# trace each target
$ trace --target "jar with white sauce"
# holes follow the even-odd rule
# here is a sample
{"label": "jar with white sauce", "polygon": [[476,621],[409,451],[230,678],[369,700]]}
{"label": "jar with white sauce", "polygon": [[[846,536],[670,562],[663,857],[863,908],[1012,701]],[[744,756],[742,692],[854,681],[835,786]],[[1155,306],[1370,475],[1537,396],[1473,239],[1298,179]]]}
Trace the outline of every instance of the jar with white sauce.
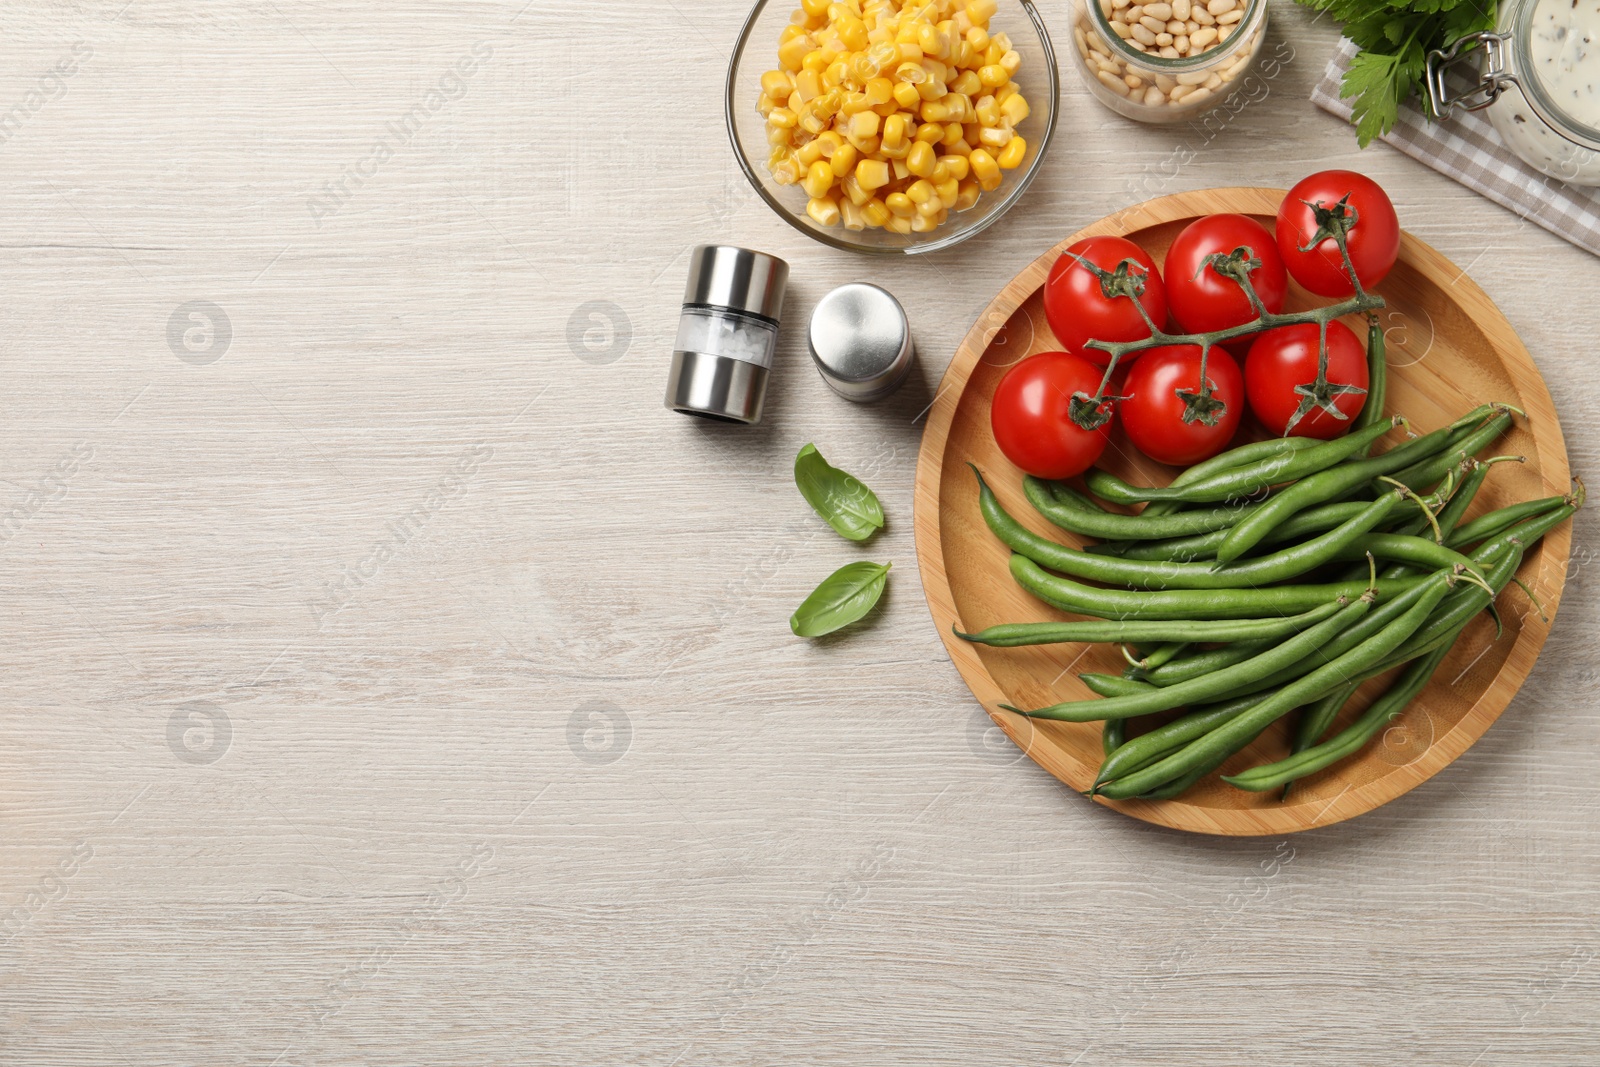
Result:
{"label": "jar with white sauce", "polygon": [[1216,107],[1233,95],[1253,66],[1261,48],[1267,20],[1268,0],[1073,0],[1073,55],[1087,87],[1098,100],[1125,117],[1155,123],[1187,121]]}
{"label": "jar with white sauce", "polygon": [[[1434,113],[1442,117],[1458,107],[1470,110],[1488,109],[1488,118],[1509,149],[1543,174],[1580,187],[1600,185],[1600,0],[1501,0],[1495,32],[1474,34],[1428,56],[1427,87]],[[1460,66],[1469,66],[1472,84],[1464,90],[1447,75]]]}

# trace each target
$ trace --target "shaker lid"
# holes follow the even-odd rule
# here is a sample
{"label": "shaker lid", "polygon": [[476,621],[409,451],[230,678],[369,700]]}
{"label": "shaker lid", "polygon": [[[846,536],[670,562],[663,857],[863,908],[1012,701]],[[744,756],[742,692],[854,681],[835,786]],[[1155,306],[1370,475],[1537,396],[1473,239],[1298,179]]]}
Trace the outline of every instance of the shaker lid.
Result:
{"label": "shaker lid", "polygon": [[777,321],[780,317],[789,270],[786,262],[770,255],[735,246],[707,245],[693,248],[684,303],[732,308]]}
{"label": "shaker lid", "polygon": [[833,290],[820,300],[810,319],[808,339],[811,355],[826,384],[850,400],[868,401],[882,398],[897,389],[911,369],[914,347],[907,317],[900,303],[887,291],[869,283],[850,283]]}

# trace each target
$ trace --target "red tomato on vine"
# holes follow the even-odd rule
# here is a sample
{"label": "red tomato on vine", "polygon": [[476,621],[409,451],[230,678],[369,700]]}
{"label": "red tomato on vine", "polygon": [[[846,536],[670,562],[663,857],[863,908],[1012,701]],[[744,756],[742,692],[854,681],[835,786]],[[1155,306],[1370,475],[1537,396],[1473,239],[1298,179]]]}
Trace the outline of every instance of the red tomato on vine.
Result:
{"label": "red tomato on vine", "polygon": [[1105,370],[1084,358],[1067,352],[1047,352],[1031,356],[1010,369],[999,383],[991,404],[991,428],[998,446],[1011,462],[1029,474],[1048,479],[1063,479],[1079,474],[1094,464],[1106,447],[1110,430],[1110,418],[1094,429],[1085,429],[1072,419],[1071,408],[1075,393],[1090,398],[1096,396]]}
{"label": "red tomato on vine", "polygon": [[1290,190],[1279,209],[1275,235],[1281,256],[1290,274],[1305,288],[1324,297],[1345,298],[1355,294],[1338,245],[1337,234],[1345,231],[1350,262],[1363,289],[1373,288],[1387,276],[1398,258],[1401,230],[1392,201],[1376,182],[1354,171],[1330,170],[1307,176]]}
{"label": "red tomato on vine", "polygon": [[[1116,236],[1096,236],[1072,244],[1055,263],[1045,283],[1043,301],[1047,322],[1063,349],[1103,367],[1110,361],[1108,352],[1086,347],[1087,341],[1118,342],[1141,340],[1152,336],[1149,326],[1139,310],[1139,305],[1158,327],[1165,323],[1168,311],[1164,281],[1149,254],[1132,242]],[[1137,358],[1136,352],[1124,358],[1123,363]]]}
{"label": "red tomato on vine", "polygon": [[1204,389],[1200,378],[1200,345],[1175,345],[1148,349],[1129,371],[1117,410],[1129,440],[1146,456],[1166,464],[1188,466],[1207,459],[1226,448],[1241,421],[1245,406],[1244,380],[1237,362],[1224,349],[1212,348],[1207,359]]}

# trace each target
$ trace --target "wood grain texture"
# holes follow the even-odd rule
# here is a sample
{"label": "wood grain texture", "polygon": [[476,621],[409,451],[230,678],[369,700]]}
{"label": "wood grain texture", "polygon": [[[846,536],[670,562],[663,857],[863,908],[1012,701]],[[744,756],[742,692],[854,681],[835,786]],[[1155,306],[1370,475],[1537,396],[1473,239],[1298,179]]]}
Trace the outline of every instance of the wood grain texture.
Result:
{"label": "wood grain texture", "polygon": [[[12,0],[0,14],[0,113],[24,102],[79,40],[94,52],[0,144],[5,337],[0,343],[0,504],[19,515],[0,549],[0,1063],[24,1065],[363,1064],[1072,1064],[1082,1067],[1384,1063],[1398,1048],[1419,1067],[1590,1065],[1600,981],[1596,573],[1591,520],[1579,516],[1565,601],[1537,667],[1493,731],[1432,781],[1362,819],[1282,840],[1200,839],[1091,807],[1019,754],[976,704],[933,631],[918,583],[911,518],[916,448],[944,366],[996,291],[1041,252],[1106,213],[1162,193],[1243,184],[1284,187],[1322,165],[1357,166],[1389,187],[1407,228],[1461,267],[1504,309],[1548,381],[1578,472],[1600,459],[1596,260],[1381,145],[1359,154],[1349,131],[1306,102],[1335,38],[1327,19],[1275,2],[1267,45],[1293,54],[1255,102],[1211,127],[1144,128],[1107,114],[1065,70],[1061,131],[1039,181],[1013,213],[962,248],[910,263],[879,263],[819,248],[772,215],[743,184],[721,131],[721,81],[744,4],[324,0]],[[660,408],[689,246],[730,240],[784,256],[795,275],[766,420],[753,430],[699,425]],[[914,380],[884,404],[862,408],[833,396],[808,364],[799,325],[827,289],[854,278],[878,281],[904,302],[920,347]],[[865,547],[838,540],[792,491],[789,465],[806,440],[875,487],[890,525]],[[868,626],[815,644],[791,637],[786,617],[822,576],[858,557],[896,562],[886,600]],[[233,334],[215,362],[187,362],[168,341],[169,320],[190,300],[222,307]],[[482,41],[494,52],[380,167],[374,145]],[[210,350],[201,324],[180,316],[177,348],[192,359]],[[310,204],[343,178],[351,193],[316,218]],[[1059,45],[1067,12],[1045,5]],[[392,529],[424,511],[401,545]]]}
{"label": "wood grain texture", "polygon": [[[1092,539],[1065,534],[1035,512],[1022,491],[1022,474],[1001,453],[990,430],[989,410],[999,381],[1020,359],[1059,347],[1043,318],[1043,284],[1062,251],[1088,236],[1113,235],[1135,241],[1162,267],[1172,240],[1195,219],[1220,212],[1248,215],[1270,228],[1285,190],[1226,188],[1174,194],[1131,206],[1066,237],[1004,286],[955,353],[929,414],[919,456],[915,507],[919,562],[934,623],[959,670],[997,725],[1030,757],[1077,791],[1088,791],[1103,758],[1099,725],[1042,721],[1002,710],[1000,704],[1031,708],[1094,697],[1077,676],[1086,671],[1119,674],[1123,665],[1116,647],[1069,644],[993,650],[953,636],[1005,622],[1064,621],[1074,616],[1048,608],[1008,579],[1011,553],[979,518],[977,485],[968,465],[985,471],[1002,507],[1043,537],[1081,548]],[[1213,777],[1174,801],[1095,801],[1149,822],[1195,832],[1249,836],[1291,833],[1328,825],[1365,813],[1416,787],[1462,754],[1499,716],[1533,668],[1555,616],[1569,565],[1570,526],[1564,525],[1527,554],[1518,576],[1533,599],[1504,610],[1513,620],[1499,640],[1488,618],[1461,636],[1435,678],[1390,729],[1360,755],[1298,782],[1291,801],[1232,789]],[[1485,453],[1521,456],[1523,463],[1502,467],[1474,498],[1472,517],[1520,501],[1559,496],[1570,489],[1564,436],[1540,373],[1504,316],[1459,268],[1413,236],[1404,233],[1398,263],[1376,292],[1387,300],[1381,320],[1395,334],[1386,414],[1405,414],[1415,434],[1441,429],[1482,403],[1497,398],[1525,413],[1527,419]],[[1164,485],[1177,471],[1142,456],[1118,432],[1097,465],[1136,485]],[[1226,775],[1287,755],[1289,721],[1284,719],[1220,769]],[[1334,729],[1353,720],[1394,678],[1375,678],[1349,703]],[[1284,310],[1302,310],[1322,302],[1293,283]]]}

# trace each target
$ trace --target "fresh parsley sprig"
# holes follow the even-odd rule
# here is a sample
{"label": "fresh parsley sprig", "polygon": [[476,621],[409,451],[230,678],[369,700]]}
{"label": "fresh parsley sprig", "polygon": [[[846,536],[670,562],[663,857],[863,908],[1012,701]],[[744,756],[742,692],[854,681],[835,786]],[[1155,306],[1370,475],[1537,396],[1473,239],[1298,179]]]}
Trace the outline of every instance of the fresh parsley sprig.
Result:
{"label": "fresh parsley sprig", "polygon": [[1341,96],[1355,99],[1352,117],[1362,147],[1394,127],[1401,104],[1424,83],[1427,53],[1467,35],[1493,29],[1495,22],[1494,0],[1297,0],[1303,5],[1326,12],[1342,24],[1344,32],[1361,50],[1342,79]]}

